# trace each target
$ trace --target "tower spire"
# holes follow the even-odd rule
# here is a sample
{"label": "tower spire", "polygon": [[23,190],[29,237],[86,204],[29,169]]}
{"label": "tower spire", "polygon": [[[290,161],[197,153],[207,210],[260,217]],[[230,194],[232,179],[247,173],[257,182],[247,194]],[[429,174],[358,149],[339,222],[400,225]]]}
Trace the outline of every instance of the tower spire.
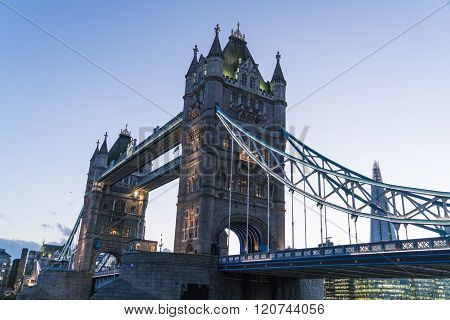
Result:
{"label": "tower spire", "polygon": [[198,50],[199,52],[197,45],[195,45],[193,49],[194,53],[194,55],[187,73],[186,76],[186,77],[192,75],[196,73],[197,68],[198,64],[197,56]]}
{"label": "tower spire", "polygon": [[276,59],[277,61],[276,65],[273,75],[271,82],[281,82],[285,84],[286,83],[281,67],[280,63],[281,55],[279,51],[278,51],[276,55]]}
{"label": "tower spire", "polygon": [[214,29],[215,31],[215,37],[212,44],[211,48],[207,57],[209,58],[210,57],[214,56],[223,57],[223,53],[221,47],[219,37],[220,27],[218,23]]}
{"label": "tower spire", "polygon": [[96,144],[96,148],[90,160],[91,161],[93,161],[96,156],[99,152],[99,141],[97,138]]}
{"label": "tower spire", "polygon": [[379,162],[375,160],[373,166],[373,180],[377,181],[378,182],[382,182],[382,178],[381,171],[379,166]]}
{"label": "tower spire", "polygon": [[106,131],[104,137],[104,140],[100,149],[100,153],[108,154],[106,153],[108,153],[107,140],[108,135]]}

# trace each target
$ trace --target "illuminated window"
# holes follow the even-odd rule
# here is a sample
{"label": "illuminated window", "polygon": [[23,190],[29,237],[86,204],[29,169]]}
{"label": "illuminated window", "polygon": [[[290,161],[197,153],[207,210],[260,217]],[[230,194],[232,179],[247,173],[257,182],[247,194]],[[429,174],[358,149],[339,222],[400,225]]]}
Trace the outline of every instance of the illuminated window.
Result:
{"label": "illuminated window", "polygon": [[256,196],[262,198],[263,196],[263,185],[261,183],[257,183],[256,186]]}
{"label": "illuminated window", "polygon": [[199,213],[199,208],[197,207],[192,207],[185,211],[185,220],[183,226],[182,237],[183,241],[193,240],[197,238],[198,238],[198,227],[199,223],[198,219]]}
{"label": "illuminated window", "polygon": [[198,173],[197,170],[196,170],[193,176],[189,177],[187,180],[187,191],[188,193],[198,191],[200,188],[201,183],[200,182],[200,178]]}
{"label": "illuminated window", "polygon": [[[228,190],[229,192],[230,186],[230,179],[229,181],[230,177],[228,175],[227,178],[225,185],[225,190]],[[232,186],[232,190],[233,188],[235,179],[234,181],[234,177],[233,177],[231,182]]]}
{"label": "illuminated window", "polygon": [[228,150],[229,150],[230,146],[230,142],[228,138],[224,138],[223,141],[222,145],[223,149]]}

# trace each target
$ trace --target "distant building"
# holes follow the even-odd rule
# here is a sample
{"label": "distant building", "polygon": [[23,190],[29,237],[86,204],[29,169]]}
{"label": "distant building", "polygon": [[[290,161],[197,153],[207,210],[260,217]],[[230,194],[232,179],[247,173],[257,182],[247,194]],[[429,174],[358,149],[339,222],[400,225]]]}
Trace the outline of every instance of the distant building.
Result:
{"label": "distant building", "polygon": [[6,289],[14,291],[14,288],[16,279],[18,272],[18,270],[20,259],[14,259],[12,263],[6,287]]}
{"label": "distant building", "polygon": [[326,300],[439,300],[446,300],[450,299],[450,279],[334,279],[325,281]]}
{"label": "distant building", "polygon": [[26,263],[25,270],[24,274],[27,276],[31,276],[32,272],[34,267],[35,261],[38,257],[38,252],[33,250],[32,250],[30,251],[29,251]]}
{"label": "distant building", "polygon": [[5,249],[0,249],[0,295],[2,294],[7,285],[8,277],[10,271],[11,265],[11,255],[8,254]]}
{"label": "distant building", "polygon": [[23,281],[23,285],[32,286],[35,284],[36,278],[36,266],[39,256],[39,252],[37,251],[33,250],[29,251],[26,263]]}
{"label": "distant building", "polygon": [[[450,299],[450,279],[325,279],[325,285],[326,299],[333,300],[403,300]],[[370,222],[371,238],[371,242],[390,241],[394,241],[398,239],[395,233],[395,229],[392,223],[372,219]],[[383,188],[372,186],[372,201],[385,210],[387,210],[387,200],[383,193]],[[373,166],[373,179],[382,183],[381,173],[379,164],[376,160]],[[385,214],[372,208],[372,214]]]}
{"label": "distant building", "polygon": [[25,269],[27,261],[28,255],[28,250],[27,248],[23,248],[21,253],[21,257],[18,264],[17,269],[14,285],[14,289],[16,294],[21,291],[23,284]]}
{"label": "distant building", "polygon": [[[370,227],[371,231],[370,238],[370,242],[390,241],[397,240],[397,237],[392,223],[385,221],[370,219]],[[376,186],[372,186],[371,193],[372,200],[381,210],[379,210],[372,208],[372,214],[375,215],[386,215],[382,210],[388,211],[388,202],[384,192],[384,188]],[[379,182],[383,182],[379,165],[380,164],[375,160],[373,167],[373,180]]]}
{"label": "distant building", "polygon": [[43,244],[39,251],[39,254],[40,258],[48,258],[50,259],[55,258],[59,255],[62,250],[64,246],[63,245],[59,245]]}

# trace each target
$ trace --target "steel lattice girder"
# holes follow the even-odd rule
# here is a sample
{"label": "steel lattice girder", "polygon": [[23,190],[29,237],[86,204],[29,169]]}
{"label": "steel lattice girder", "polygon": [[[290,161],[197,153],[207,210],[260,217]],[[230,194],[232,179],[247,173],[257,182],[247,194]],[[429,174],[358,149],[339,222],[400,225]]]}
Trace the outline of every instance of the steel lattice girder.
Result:
{"label": "steel lattice girder", "polygon": [[[450,193],[400,186],[379,182],[357,173],[327,158],[300,141],[283,129],[281,134],[299,155],[289,154],[268,144],[244,129],[240,125],[225,114],[221,108],[217,105],[216,114],[234,141],[268,174],[282,183],[292,191],[296,192],[317,203],[318,206],[325,206],[349,214],[355,219],[362,217],[390,222],[397,228],[402,224],[411,224],[446,235],[446,229],[450,229],[450,219],[448,211],[447,202],[450,197]],[[374,199],[371,194],[371,188],[378,188],[383,191]],[[383,207],[378,200],[384,196],[387,200],[387,206]],[[289,175],[285,169],[286,164],[290,164],[293,173]]]}

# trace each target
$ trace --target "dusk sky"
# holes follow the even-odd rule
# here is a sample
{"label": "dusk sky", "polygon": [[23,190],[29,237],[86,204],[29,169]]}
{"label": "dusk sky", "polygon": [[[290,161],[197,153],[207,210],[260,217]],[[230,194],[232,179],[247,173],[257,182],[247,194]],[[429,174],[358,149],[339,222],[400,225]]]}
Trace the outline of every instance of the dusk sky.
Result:
{"label": "dusk sky", "polygon": [[[281,51],[281,63],[287,83],[288,109],[333,78],[419,21],[443,4],[443,0],[415,1],[222,1],[22,1],[0,0],[0,132],[3,143],[0,159],[0,238],[42,242],[61,241],[67,229],[72,227],[82,206],[89,162],[97,139],[102,140],[106,130],[109,136],[107,145],[111,146],[126,123],[133,136],[141,140],[140,131],[163,124],[182,109],[185,75],[192,57],[192,47],[197,44],[201,53],[208,54],[214,35],[214,25],[221,25],[220,40],[223,48],[238,20],[251,52],[265,80],[270,80],[275,66],[275,53]],[[323,154],[355,171],[371,176],[373,160],[379,160],[384,182],[450,192],[450,126],[450,4],[430,17],[289,111],[287,115],[288,130],[299,136],[304,126],[310,126],[305,142]],[[178,179],[150,194],[150,203],[147,209],[147,239],[159,240],[162,232],[165,247],[173,249]],[[346,243],[346,216],[332,211],[329,218],[342,228],[330,226],[330,234],[336,243]],[[318,243],[320,236],[316,212],[309,210],[309,243]],[[302,247],[302,203],[295,202],[298,225],[296,246]],[[368,221],[358,224],[359,240],[369,241]],[[290,245],[290,228],[286,228],[286,244]],[[288,209],[286,225],[290,225],[290,213]],[[410,230],[414,236],[427,234]]]}

